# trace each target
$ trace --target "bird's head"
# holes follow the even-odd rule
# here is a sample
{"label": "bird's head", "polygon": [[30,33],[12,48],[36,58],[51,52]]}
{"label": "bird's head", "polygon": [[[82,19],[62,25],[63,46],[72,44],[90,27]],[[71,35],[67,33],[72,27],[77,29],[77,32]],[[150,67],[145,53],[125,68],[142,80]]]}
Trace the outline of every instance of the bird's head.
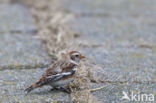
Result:
{"label": "bird's head", "polygon": [[76,51],[72,51],[68,53],[68,55],[69,59],[77,63],[79,63],[81,59],[85,58],[85,56],[83,56],[80,52]]}

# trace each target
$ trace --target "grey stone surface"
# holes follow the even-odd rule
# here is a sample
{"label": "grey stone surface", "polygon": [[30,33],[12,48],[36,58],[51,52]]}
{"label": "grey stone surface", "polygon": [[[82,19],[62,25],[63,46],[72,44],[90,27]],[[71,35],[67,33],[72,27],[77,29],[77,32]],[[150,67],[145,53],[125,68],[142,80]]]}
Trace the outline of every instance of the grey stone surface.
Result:
{"label": "grey stone surface", "polygon": [[[98,92],[94,92],[93,94],[97,96],[101,102],[102,101],[104,103],[155,103],[156,100],[152,101],[151,102],[149,98],[151,93],[154,97],[156,93],[156,86],[155,82],[154,84],[139,84],[135,83],[121,84],[115,83],[112,85],[113,84],[104,83],[102,84],[92,84],[93,88],[102,87],[100,86],[104,86],[106,87],[102,90]],[[123,95],[123,91],[127,93],[129,98],[131,99],[129,100],[123,100],[121,99]],[[148,95],[147,96],[147,100],[145,96],[144,98],[139,100],[139,98],[143,98],[141,97],[144,94]],[[136,99],[134,100],[132,96],[132,95],[136,95],[135,97]]]}
{"label": "grey stone surface", "polygon": [[[71,28],[75,30],[79,35],[76,39],[76,44],[81,43],[79,48],[85,55],[93,60],[98,64],[100,64],[104,71],[122,77],[116,80],[109,84],[109,91],[105,90],[94,93],[98,98],[105,103],[107,102],[116,103],[128,103],[131,101],[120,101],[118,96],[122,95],[122,91],[133,91],[137,90],[144,93],[150,93],[156,95],[156,89],[155,85],[156,81],[156,37],[156,24],[155,20],[156,16],[156,2],[153,0],[149,1],[143,0],[118,0],[114,1],[108,0],[99,0],[95,1],[91,0],[78,0],[80,1],[72,0],[64,0],[63,5],[65,11],[75,14],[75,20],[71,20]],[[105,74],[100,73],[101,76],[103,76],[103,81],[107,81],[105,76]],[[114,82],[119,84],[114,86]],[[106,85],[105,84],[94,84],[97,85]],[[123,80],[124,81],[127,85],[123,84]],[[95,76],[98,76],[98,74],[95,73]],[[112,81],[109,78],[108,81]],[[128,90],[125,88],[129,88]]]}
{"label": "grey stone surface", "polygon": [[72,28],[76,31],[83,34],[81,38],[82,39],[84,39],[94,43],[97,45],[110,45],[115,47],[128,46],[126,47],[138,45],[140,43],[147,43],[152,46],[155,46],[155,42],[156,38],[155,33],[156,33],[155,26],[156,28],[155,16],[148,16],[136,18],[132,17],[134,16],[128,17],[123,16],[119,17],[94,17],[90,16],[92,17],[77,17],[72,23]]}
{"label": "grey stone surface", "polygon": [[18,4],[0,4],[0,32],[35,32],[36,30],[36,26],[35,28],[34,22],[32,18],[32,16],[30,16],[30,14],[28,10],[24,7]]}
{"label": "grey stone surface", "polygon": [[[120,14],[125,13],[129,15],[130,14],[137,14],[137,15],[141,13],[141,14],[150,15],[155,15],[156,6],[155,8],[156,2],[155,0],[150,0],[150,2],[146,0],[114,0],[116,1],[110,0],[79,0],[61,0],[63,1],[62,3],[65,8],[68,8],[64,10],[66,11],[78,14],[90,15],[91,14],[104,15],[108,13],[108,15],[113,13],[117,14],[115,13],[122,13]],[[152,14],[153,12],[154,14]]]}
{"label": "grey stone surface", "polygon": [[[84,54],[93,59],[95,59],[95,60],[97,63],[102,65],[103,69],[107,71],[108,72],[117,73],[117,74],[129,76],[129,78],[127,78],[127,80],[131,80],[146,81],[152,81],[156,82],[156,74],[155,76],[156,70],[156,60],[154,55],[156,54],[152,53],[152,50],[145,49],[139,48],[118,48],[112,49],[104,48],[98,47],[100,48],[88,48],[82,49],[83,54]],[[123,78],[126,79],[125,77]]]}
{"label": "grey stone surface", "polygon": [[0,72],[1,79],[0,80],[0,102],[3,103],[56,103],[69,102],[70,99],[68,94],[58,91],[50,91],[51,87],[47,86],[45,86],[42,88],[35,89],[35,90],[28,94],[26,94],[25,95],[24,90],[39,79],[42,75],[42,73],[46,70],[44,69],[37,68],[39,69],[34,68],[36,69],[32,69],[26,70],[27,69],[17,70],[4,70]]}
{"label": "grey stone surface", "polygon": [[0,69],[7,69],[12,68],[10,69],[19,68],[26,68],[37,67],[41,67],[46,66],[49,62],[50,60],[47,53],[42,45],[40,40],[36,39],[31,35],[23,33],[16,33],[12,34],[8,33],[2,33],[4,34],[0,34],[0,65]]}
{"label": "grey stone surface", "polygon": [[0,8],[0,52],[0,69],[24,68],[41,67],[45,66],[49,63],[50,59],[47,53],[40,40],[37,39],[33,36],[36,30],[36,28],[33,22],[33,18],[32,17],[26,8],[20,5],[16,4],[8,4],[2,5],[1,3]]}

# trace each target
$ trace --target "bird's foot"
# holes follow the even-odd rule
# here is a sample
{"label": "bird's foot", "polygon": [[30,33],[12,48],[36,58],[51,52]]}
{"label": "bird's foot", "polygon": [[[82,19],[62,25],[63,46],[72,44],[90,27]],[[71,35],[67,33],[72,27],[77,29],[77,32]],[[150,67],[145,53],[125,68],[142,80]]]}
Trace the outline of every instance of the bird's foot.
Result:
{"label": "bird's foot", "polygon": [[70,90],[66,88],[60,87],[60,90],[66,93],[71,94],[71,91]]}
{"label": "bird's foot", "polygon": [[52,91],[56,90],[60,90],[60,88],[54,87],[50,90]]}
{"label": "bird's foot", "polygon": [[66,93],[70,94],[71,93],[70,90],[67,89],[62,87],[54,87],[50,90],[52,91],[56,90],[65,92]]}

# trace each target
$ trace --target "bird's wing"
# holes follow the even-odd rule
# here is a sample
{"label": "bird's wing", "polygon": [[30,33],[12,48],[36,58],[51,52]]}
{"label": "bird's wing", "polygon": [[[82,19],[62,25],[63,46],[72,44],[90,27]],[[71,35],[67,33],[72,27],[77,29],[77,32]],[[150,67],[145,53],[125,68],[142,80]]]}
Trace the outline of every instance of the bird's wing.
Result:
{"label": "bird's wing", "polygon": [[43,76],[44,77],[46,77],[46,81],[47,83],[52,82],[54,82],[62,79],[63,78],[70,76],[74,74],[75,74],[76,70],[75,67],[76,69],[76,65],[75,64],[70,62],[71,61],[59,61],[55,63],[50,67],[49,67]]}
{"label": "bird's wing", "polygon": [[59,73],[62,71],[60,67],[60,65],[61,65],[63,61],[58,61],[54,63],[55,64],[50,65],[46,71],[46,72],[41,76],[46,77],[58,74]]}
{"label": "bird's wing", "polygon": [[47,82],[55,82],[62,79],[63,78],[73,75],[73,71],[70,72],[62,73],[55,75],[49,76],[45,79],[47,79]]}
{"label": "bird's wing", "polygon": [[44,73],[39,81],[35,83],[25,90],[27,93],[33,90],[34,88],[41,87],[44,85],[48,84],[49,83],[55,82],[69,76],[73,76],[71,75],[75,74],[76,70],[76,66],[75,64],[70,62],[71,61],[59,61],[55,63],[47,69],[45,73]]}

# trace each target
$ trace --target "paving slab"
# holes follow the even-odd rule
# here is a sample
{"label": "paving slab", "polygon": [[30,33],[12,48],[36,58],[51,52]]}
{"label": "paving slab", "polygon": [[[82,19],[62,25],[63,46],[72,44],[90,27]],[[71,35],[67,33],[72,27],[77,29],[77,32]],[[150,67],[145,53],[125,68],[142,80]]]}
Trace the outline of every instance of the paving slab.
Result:
{"label": "paving slab", "polygon": [[0,22],[1,20],[0,25],[0,32],[36,32],[37,30],[35,25],[34,24],[34,19],[33,21],[32,17],[29,12],[28,9],[25,9],[27,8],[18,4],[0,4]]}
{"label": "paving slab", "polygon": [[[145,103],[155,103],[156,99],[156,84],[155,69],[147,68],[146,69],[144,68],[140,70],[134,69],[132,68],[136,66],[135,65],[124,67],[127,68],[127,71],[123,70],[119,67],[119,68],[112,67],[111,65],[104,65],[104,67],[96,68],[92,69],[92,74],[93,72],[92,78],[96,78],[94,79],[90,79],[94,82],[94,80],[97,80],[102,82],[103,83],[91,83],[91,88],[99,88],[104,87],[104,88],[100,90],[93,93],[98,99],[104,103],[138,103],[136,102]],[[138,100],[142,94],[148,95],[152,94],[154,100],[150,101],[145,101],[145,96],[143,100]],[[124,95],[123,92],[126,92],[130,98],[130,100],[121,100],[122,96]],[[134,100],[132,98],[132,94],[137,95],[136,98],[138,99]],[[114,65],[115,63],[111,64]],[[120,66],[120,63],[119,65]],[[134,70],[131,70],[132,69]],[[152,72],[149,72],[150,71]]]}
{"label": "paving slab", "polygon": [[[150,2],[146,0],[114,0],[116,1],[108,0],[76,0],[62,0],[62,3],[65,11],[70,12],[77,14],[92,15],[96,14],[97,15],[109,16],[107,15],[111,14],[121,14],[123,13],[128,15],[130,14],[139,15],[137,14],[151,15],[155,15],[156,6],[155,8],[156,2],[155,0],[150,0]],[[151,14],[151,12],[153,12],[154,14]],[[148,11],[152,11],[150,12]]]}
{"label": "paving slab", "polygon": [[106,17],[105,18],[99,17],[77,17],[76,19],[72,21],[72,27],[79,35],[80,33],[80,37],[76,39],[76,43],[81,43],[82,46],[79,48],[83,54],[84,54],[94,60],[97,64],[101,64],[104,69],[109,72],[114,72],[119,74],[128,75],[132,78],[129,80],[133,80],[135,78],[139,79],[139,81],[156,81],[156,75],[155,77],[156,69],[155,71],[156,65],[156,53],[155,55],[156,49],[155,42],[156,38],[156,34],[155,36],[156,31],[154,28],[155,26],[150,24],[151,22],[149,21],[153,21],[153,24],[155,24],[154,19],[154,17],[150,17],[150,18],[146,20],[144,16],[142,19],[135,18],[131,17],[123,18],[114,17],[110,18]]}
{"label": "paving slab", "polygon": [[[102,86],[106,86],[105,87],[103,90],[96,92],[93,93],[93,95],[96,95],[100,101],[102,101],[104,103],[155,103],[156,101],[156,96],[155,98],[156,92],[156,86],[155,82],[154,84],[140,84],[132,83],[124,84],[120,84],[116,83],[112,84],[102,83],[104,84],[92,84],[93,89],[94,88],[97,88]],[[125,92],[129,98],[129,100],[123,99],[121,98],[124,96],[123,92]],[[145,94],[147,96],[143,96],[143,99],[141,99],[142,98],[141,96]],[[152,93],[152,98],[153,98],[155,99],[150,99],[149,96],[150,98]],[[135,95],[135,100],[134,98]],[[139,99],[140,97],[140,100]]]}
{"label": "paving slab", "polygon": [[34,24],[33,18],[32,17],[26,8],[18,4],[8,4],[2,5],[1,3],[0,8],[0,52],[0,69],[9,69],[26,68],[39,67],[43,67],[47,65],[50,61],[50,59],[45,49],[42,44],[41,40],[35,38],[35,34],[37,30],[37,29]]}
{"label": "paving slab", "polygon": [[[145,49],[131,48],[120,48],[112,49],[102,48],[98,47],[100,48],[88,48],[82,49],[80,48],[82,52],[93,60],[95,60],[96,63],[101,65],[105,71],[110,72],[128,76],[131,77],[130,80],[137,79],[135,80],[144,81],[156,81],[156,68],[156,59],[154,52],[152,52],[152,50]],[[92,54],[91,52],[92,50]]]}
{"label": "paving slab", "polygon": [[68,103],[71,101],[69,101],[70,99],[68,94],[58,91],[50,91],[51,87],[47,86],[46,86],[42,88],[37,89],[26,95],[24,92],[24,90],[39,79],[42,75],[42,73],[46,70],[43,68],[36,68],[34,69],[28,69],[30,70],[25,69],[19,70],[20,69],[12,70],[4,70],[0,72],[0,79],[1,77],[0,84],[0,102],[3,103],[66,103],[64,102]]}
{"label": "paving slab", "polygon": [[0,69],[9,69],[26,68],[37,67],[41,67],[45,66],[49,63],[50,59],[48,56],[48,55],[40,40],[36,39],[32,36],[28,34],[22,33],[16,33],[12,34],[8,33],[2,33],[4,34],[0,34],[0,65]]}
{"label": "paving slab", "polygon": [[155,16],[144,16],[140,18],[128,17],[123,16],[119,17],[94,17],[90,16],[92,17],[76,17],[75,20],[71,21],[72,29],[73,29],[80,34],[82,34],[81,37],[82,41],[83,39],[85,43],[86,42],[85,40],[90,43],[94,43],[96,45],[106,45],[108,44],[114,47],[119,47],[124,46],[126,47],[138,45],[140,43],[146,43],[152,46],[155,46],[155,42],[156,38],[155,33],[156,33],[155,26],[156,28]]}

